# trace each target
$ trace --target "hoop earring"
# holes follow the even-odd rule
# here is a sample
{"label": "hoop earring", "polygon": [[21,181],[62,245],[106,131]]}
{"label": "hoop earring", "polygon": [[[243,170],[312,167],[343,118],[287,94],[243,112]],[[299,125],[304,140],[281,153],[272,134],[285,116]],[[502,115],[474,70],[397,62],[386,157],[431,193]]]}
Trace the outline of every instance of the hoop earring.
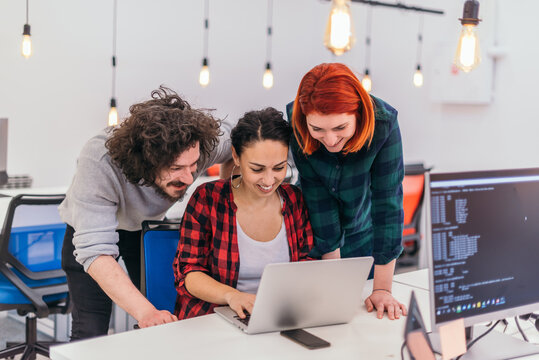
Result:
{"label": "hoop earring", "polygon": [[289,178],[290,180],[290,182],[291,184],[294,177],[294,171],[292,165],[291,166],[290,162],[287,161],[288,168],[290,168],[291,174]]}
{"label": "hoop earring", "polygon": [[240,180],[237,186],[234,185],[232,181],[233,181],[234,171],[237,166],[234,164],[233,168],[232,168],[230,180],[231,181],[231,185],[234,189],[238,189],[240,186],[242,182],[242,176],[240,172],[239,178]]}

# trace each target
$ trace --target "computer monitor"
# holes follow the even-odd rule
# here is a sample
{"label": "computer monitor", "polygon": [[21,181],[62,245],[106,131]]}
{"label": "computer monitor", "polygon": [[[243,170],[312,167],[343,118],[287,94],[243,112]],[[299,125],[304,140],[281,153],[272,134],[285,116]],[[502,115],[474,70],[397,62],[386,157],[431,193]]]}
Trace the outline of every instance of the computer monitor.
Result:
{"label": "computer monitor", "polygon": [[7,118],[0,118],[0,185],[4,185],[8,181],[7,170],[7,144],[8,130],[7,126],[8,120]]}
{"label": "computer monitor", "polygon": [[429,174],[427,184],[427,243],[430,247],[429,256],[431,299],[431,317],[433,328],[462,317],[466,327],[482,322],[498,320],[539,310],[539,285],[536,280],[539,273],[539,168]]}

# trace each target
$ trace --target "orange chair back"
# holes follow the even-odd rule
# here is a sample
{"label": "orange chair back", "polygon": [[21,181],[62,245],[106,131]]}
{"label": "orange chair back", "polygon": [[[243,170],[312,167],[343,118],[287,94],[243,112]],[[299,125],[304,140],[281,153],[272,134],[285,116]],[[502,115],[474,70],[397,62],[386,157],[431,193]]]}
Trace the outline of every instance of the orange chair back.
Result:
{"label": "orange chair back", "polygon": [[207,175],[210,176],[219,176],[220,170],[220,164],[214,164],[214,165],[208,168],[207,171]]}
{"label": "orange chair back", "polygon": [[417,175],[405,175],[402,183],[403,187],[403,197],[404,219],[404,227],[403,236],[409,235],[415,233],[416,229],[412,227],[408,228],[406,227],[412,223],[415,214],[422,200],[423,195],[424,183],[424,174]]}

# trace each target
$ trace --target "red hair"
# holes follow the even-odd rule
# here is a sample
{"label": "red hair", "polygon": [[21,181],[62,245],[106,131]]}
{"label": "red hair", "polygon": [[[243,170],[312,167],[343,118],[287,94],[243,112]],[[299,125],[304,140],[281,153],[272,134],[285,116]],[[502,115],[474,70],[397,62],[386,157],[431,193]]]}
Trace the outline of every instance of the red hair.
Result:
{"label": "red hair", "polygon": [[310,155],[320,147],[320,142],[312,137],[308,130],[306,116],[312,113],[327,114],[354,114],[356,118],[356,132],[348,141],[342,150],[345,154],[359,151],[366,143],[370,145],[373,137],[375,121],[373,105],[371,98],[358,79],[348,67],[339,63],[324,63],[314,67],[302,79],[293,105],[292,124],[294,134],[304,154]]}

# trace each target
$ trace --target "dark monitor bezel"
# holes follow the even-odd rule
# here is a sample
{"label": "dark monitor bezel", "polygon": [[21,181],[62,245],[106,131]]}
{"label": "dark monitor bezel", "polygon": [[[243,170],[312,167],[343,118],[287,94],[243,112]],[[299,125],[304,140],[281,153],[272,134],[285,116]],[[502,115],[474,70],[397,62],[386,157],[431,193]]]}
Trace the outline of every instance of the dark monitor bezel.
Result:
{"label": "dark monitor bezel", "polygon": [[[434,181],[478,179],[496,177],[529,176],[535,176],[539,177],[539,168],[524,168],[522,169],[488,170],[482,171],[455,172],[439,173],[427,173],[425,182],[426,188],[425,195],[426,242],[429,276],[430,317],[432,329],[451,322],[455,320],[436,322],[433,263],[432,233],[431,214],[431,182]],[[484,322],[494,321],[533,312],[539,310],[539,298],[537,302],[491,312],[470,316],[462,316],[465,326],[470,326]]]}

